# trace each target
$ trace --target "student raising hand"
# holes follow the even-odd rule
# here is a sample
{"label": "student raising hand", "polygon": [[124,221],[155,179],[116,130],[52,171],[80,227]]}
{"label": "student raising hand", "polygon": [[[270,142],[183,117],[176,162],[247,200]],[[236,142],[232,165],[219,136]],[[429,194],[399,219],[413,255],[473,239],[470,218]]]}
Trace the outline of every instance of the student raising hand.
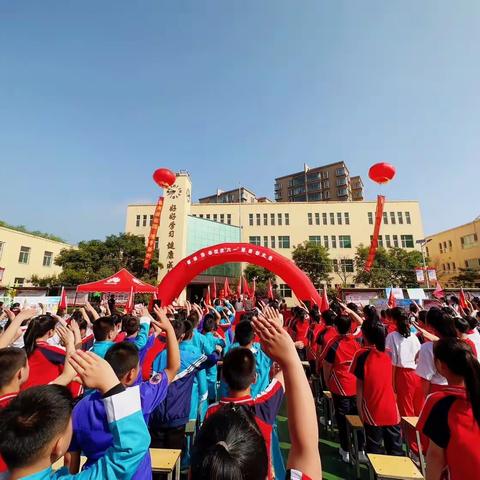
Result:
{"label": "student raising hand", "polygon": [[104,395],[120,383],[110,364],[102,358],[92,352],[84,352],[78,349],[77,352],[72,354],[67,360],[77,373],[86,388],[97,389]]}

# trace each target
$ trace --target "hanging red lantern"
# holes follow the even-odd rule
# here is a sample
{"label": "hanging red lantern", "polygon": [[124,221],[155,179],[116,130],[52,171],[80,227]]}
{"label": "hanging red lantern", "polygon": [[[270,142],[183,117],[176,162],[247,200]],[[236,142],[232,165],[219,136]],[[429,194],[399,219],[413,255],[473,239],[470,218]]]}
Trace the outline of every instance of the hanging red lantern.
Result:
{"label": "hanging red lantern", "polygon": [[158,168],[153,174],[153,179],[160,187],[164,188],[172,186],[175,183],[176,177],[175,173],[168,169],[164,168]]}
{"label": "hanging red lantern", "polygon": [[395,176],[396,170],[394,166],[390,164],[382,162],[383,163],[378,163],[373,165],[369,170],[369,177],[375,182],[380,184],[387,183],[392,180]]}

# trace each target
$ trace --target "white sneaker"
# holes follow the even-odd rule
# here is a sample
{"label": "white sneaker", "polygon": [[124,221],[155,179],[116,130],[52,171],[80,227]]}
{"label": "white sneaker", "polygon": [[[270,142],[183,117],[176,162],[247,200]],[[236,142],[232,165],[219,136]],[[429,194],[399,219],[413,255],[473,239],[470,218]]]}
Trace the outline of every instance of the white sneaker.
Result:
{"label": "white sneaker", "polygon": [[339,448],[339,451],[342,461],[346,463],[350,463],[350,459],[349,452],[347,451],[345,451],[341,448]]}
{"label": "white sneaker", "polygon": [[360,451],[358,455],[358,459],[359,463],[365,464],[369,463],[368,457],[364,451]]}

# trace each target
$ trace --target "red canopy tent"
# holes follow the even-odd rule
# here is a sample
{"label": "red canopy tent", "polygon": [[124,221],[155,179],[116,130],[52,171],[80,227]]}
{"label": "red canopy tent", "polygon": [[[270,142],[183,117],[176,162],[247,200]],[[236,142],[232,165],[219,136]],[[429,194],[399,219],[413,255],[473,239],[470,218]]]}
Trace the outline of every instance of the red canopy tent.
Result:
{"label": "red canopy tent", "polygon": [[94,282],[78,285],[76,292],[92,292],[115,293],[130,293],[133,288],[133,293],[152,293],[156,292],[157,288],[147,283],[140,280],[134,276],[127,270],[124,268],[118,272],[104,279]]}

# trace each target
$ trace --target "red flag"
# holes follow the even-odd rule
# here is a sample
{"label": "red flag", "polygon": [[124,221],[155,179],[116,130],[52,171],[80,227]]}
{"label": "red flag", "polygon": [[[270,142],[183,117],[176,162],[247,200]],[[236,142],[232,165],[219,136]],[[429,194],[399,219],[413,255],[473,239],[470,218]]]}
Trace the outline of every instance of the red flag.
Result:
{"label": "red flag", "polygon": [[58,306],[58,310],[66,310],[67,308],[67,298],[65,290],[66,289],[62,286],[61,294],[60,298],[61,296]]}
{"label": "red flag", "polygon": [[133,287],[131,287],[131,289],[125,308],[126,313],[130,314],[133,310],[134,304],[134,294]]}
{"label": "red flag", "polygon": [[377,195],[377,203],[375,217],[375,221],[374,230],[371,243],[370,248],[364,269],[367,273],[371,270],[375,257],[378,246],[378,241],[383,214],[385,200],[385,196]]}
{"label": "red flag", "polygon": [[243,279],[243,292],[246,297],[251,297],[251,294],[247,279],[244,276]]}
{"label": "red flag", "polygon": [[205,302],[207,305],[211,305],[212,304],[211,302],[210,287],[208,284],[207,289],[205,300]]}
{"label": "red flag", "polygon": [[216,279],[214,276],[212,289],[211,294],[211,295],[213,299],[217,298],[217,290],[216,283]]}
{"label": "red flag", "polygon": [[231,291],[229,285],[228,279],[226,276],[224,284],[224,296],[227,298],[231,296]]}
{"label": "red flag", "polygon": [[329,310],[330,306],[329,307],[329,302],[327,294],[326,285],[324,285],[321,299],[321,303],[319,307],[321,313],[322,312]]}
{"label": "red flag", "polygon": [[272,284],[270,278],[268,281],[268,285],[267,294],[268,298],[272,300],[274,299],[273,290]]}
{"label": "red flag", "polygon": [[253,283],[251,293],[251,297],[250,295],[251,300],[255,301],[256,289],[256,277],[253,278]]}
{"label": "red flag", "polygon": [[144,263],[144,269],[147,270],[149,269],[151,261],[154,251],[155,247],[155,243],[158,230],[160,223],[161,214],[163,206],[164,201],[164,197],[159,197],[154,213],[151,226],[150,232],[147,243],[146,249],[146,253]]}
{"label": "red flag", "polygon": [[435,289],[432,294],[432,295],[438,299],[443,298],[445,295],[445,293],[439,282],[437,281]]}
{"label": "red flag", "polygon": [[461,288],[459,298],[459,304],[462,309],[466,309],[469,308],[466,299],[463,289],[464,288]]}
{"label": "red flag", "polygon": [[391,287],[389,295],[388,302],[387,304],[389,308],[393,308],[396,307],[396,299],[393,292],[393,287]]}

